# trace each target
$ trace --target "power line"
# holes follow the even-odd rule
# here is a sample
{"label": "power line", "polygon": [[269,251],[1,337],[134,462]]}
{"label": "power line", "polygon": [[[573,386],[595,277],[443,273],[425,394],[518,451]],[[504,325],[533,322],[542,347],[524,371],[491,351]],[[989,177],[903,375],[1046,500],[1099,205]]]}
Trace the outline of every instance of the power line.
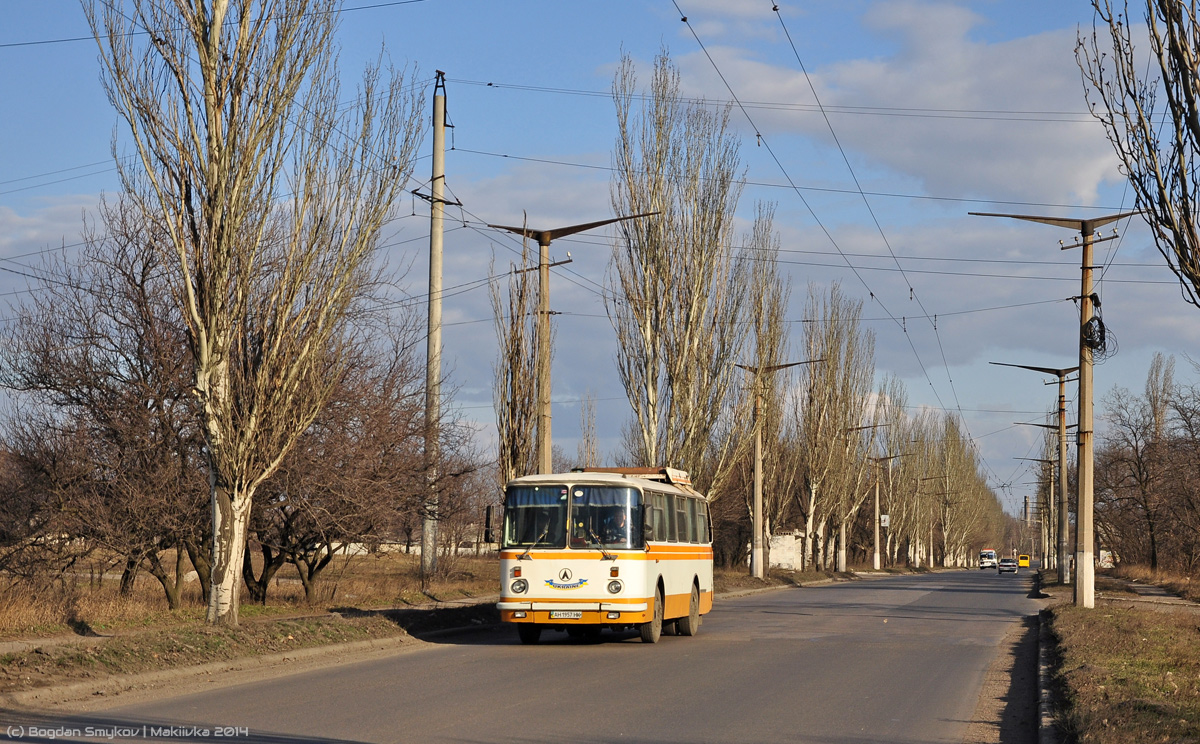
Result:
{"label": "power line", "polygon": [[[902,320],[896,318],[894,313],[888,308],[886,304],[871,288],[865,278],[844,254],[840,246],[830,231],[816,213],[812,206],[797,187],[794,180],[770,144],[767,138],[762,135],[762,130],[757,125],[747,109],[739,99],[732,86],[684,13],[676,0],[671,0],[683,22],[731,96],[733,103],[740,111],[754,130],[756,138],[759,144],[764,147],[793,190],[817,225],[838,253],[841,254],[846,265],[868,292],[871,299],[875,301],[901,330],[928,384],[933,395],[943,410],[948,410],[931,378],[928,370]],[[935,322],[933,327],[951,388],[957,407],[961,410],[961,404],[949,373],[950,369],[939,334],[938,335]],[[967,432],[968,440],[978,454],[978,445],[971,436],[968,427]],[[990,471],[990,466],[985,459],[979,458]],[[860,188],[857,192],[866,201],[865,196]],[[910,296],[916,296],[910,284]],[[778,14],[778,6],[773,4],[773,8]],[[959,419],[963,419],[960,412]],[[964,419],[963,426],[967,426]],[[993,470],[993,475],[997,476]]]}
{"label": "power line", "polygon": [[[819,193],[859,195],[861,193],[875,197],[969,204],[981,204],[1091,210],[1105,210],[1110,211],[1115,208],[1109,206],[1081,205],[1046,202],[1030,202],[994,199],[944,196],[892,192],[860,191],[852,189],[812,186],[804,186],[793,183],[776,183],[747,180],[741,180],[741,184],[747,186]],[[466,148],[452,148],[450,152],[459,152],[489,157],[539,163],[583,169],[613,172],[613,167],[546,158],[531,157]]]}
{"label": "power line", "polygon": [[[17,42],[0,43],[0,49],[42,46],[95,41],[95,36],[90,35],[78,37],[68,37]],[[343,13],[428,2],[428,0],[391,0],[384,2],[379,2],[367,5],[347,7],[343,7],[339,10]],[[126,33],[128,37],[148,34],[147,30]]]}
{"label": "power line", "polygon": [[[796,188],[794,180],[771,146],[767,138],[761,135],[761,131],[745,108],[741,105],[735,92],[728,81],[679,6],[677,0],[672,0],[683,22],[714,69],[736,104],[755,131],[759,142],[767,149],[768,153],[793,189],[810,215],[834,248],[841,254],[841,247],[800,190]],[[903,329],[903,325],[886,306],[882,299],[876,295],[860,272],[846,259],[847,266],[876,302],[893,320],[896,326]],[[929,384],[934,396],[942,408],[946,408],[929,375],[928,370],[912,342],[911,337],[905,332],[905,336],[921,370]]]}
{"label": "power line", "polygon": [[[1028,111],[993,109],[948,109],[925,107],[917,108],[852,105],[826,106],[825,112],[841,114],[946,119],[955,119],[999,121],[1022,121],[1048,123],[1074,123],[1089,122],[1094,120],[1088,111]],[[611,98],[611,91],[591,90],[451,78],[451,82],[490,88],[598,98]],[[744,101],[743,105],[750,109],[776,111],[821,112],[821,108],[811,104],[765,101]],[[700,106],[720,108],[733,103],[729,100],[681,97],[681,101]],[[632,98],[646,100],[648,94],[634,94]]]}

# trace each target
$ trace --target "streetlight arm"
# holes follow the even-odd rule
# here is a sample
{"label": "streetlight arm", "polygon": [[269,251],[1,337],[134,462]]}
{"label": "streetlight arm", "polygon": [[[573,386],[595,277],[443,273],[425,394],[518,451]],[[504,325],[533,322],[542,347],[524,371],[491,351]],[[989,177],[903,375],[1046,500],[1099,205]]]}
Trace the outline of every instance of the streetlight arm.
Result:
{"label": "streetlight arm", "polygon": [[526,227],[519,227],[494,224],[487,224],[489,228],[505,230],[526,237],[538,239],[539,244],[549,244],[552,240],[617,222],[660,214],[656,211],[613,218],[592,222],[555,228],[548,230],[539,230]]}
{"label": "streetlight arm", "polygon": [[1052,368],[1024,365],[996,362],[988,362],[992,365],[1014,367],[1054,375],[1061,378],[1074,372],[1078,371],[1079,367],[1077,366],[1069,368]]}
{"label": "streetlight arm", "polygon": [[1082,232],[1087,233],[1092,232],[1095,228],[1141,213],[1141,209],[1121,213],[1093,219],[1060,218],[1041,216],[994,213],[968,212],[969,215],[974,216],[1002,217],[1034,222],[1067,228],[1078,229]]}

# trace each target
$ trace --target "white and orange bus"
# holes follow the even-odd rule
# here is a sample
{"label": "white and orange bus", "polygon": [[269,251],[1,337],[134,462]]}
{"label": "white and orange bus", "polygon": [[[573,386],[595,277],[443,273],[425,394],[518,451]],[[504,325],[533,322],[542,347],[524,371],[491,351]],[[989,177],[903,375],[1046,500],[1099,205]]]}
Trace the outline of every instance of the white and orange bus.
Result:
{"label": "white and orange bus", "polygon": [[516,624],[522,643],[536,643],[544,630],[562,630],[573,636],[596,636],[605,626],[613,630],[638,629],[644,642],[656,643],[664,630],[689,637],[698,632],[702,616],[712,609],[713,555],[707,499],[692,488],[686,473],[668,468],[589,468],[569,473],[526,476],[506,484],[501,554],[501,595],[498,607],[503,621]]}

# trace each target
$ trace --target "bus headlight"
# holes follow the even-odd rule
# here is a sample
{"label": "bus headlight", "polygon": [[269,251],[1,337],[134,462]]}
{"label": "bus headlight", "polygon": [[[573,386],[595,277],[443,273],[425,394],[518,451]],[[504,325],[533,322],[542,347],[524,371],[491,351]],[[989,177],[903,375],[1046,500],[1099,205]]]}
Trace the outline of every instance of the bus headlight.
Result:
{"label": "bus headlight", "polygon": [[511,585],[511,590],[516,594],[520,594],[525,593],[528,589],[528,582],[524,579],[516,579]]}
{"label": "bus headlight", "polygon": [[607,587],[608,591],[612,594],[616,594],[620,593],[622,589],[622,585],[620,581],[614,580],[615,581],[610,581]]}

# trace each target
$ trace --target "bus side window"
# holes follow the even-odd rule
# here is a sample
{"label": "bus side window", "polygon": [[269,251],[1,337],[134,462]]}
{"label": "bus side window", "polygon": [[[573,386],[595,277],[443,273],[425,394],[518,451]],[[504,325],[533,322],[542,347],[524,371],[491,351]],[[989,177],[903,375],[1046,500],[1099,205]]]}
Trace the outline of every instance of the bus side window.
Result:
{"label": "bus side window", "polygon": [[711,538],[709,516],[707,502],[701,501],[698,506],[698,520],[700,543],[707,543],[711,542]]}
{"label": "bus side window", "polygon": [[666,539],[671,542],[677,542],[677,519],[675,503],[676,497],[670,494],[665,494],[661,496],[664,501],[665,513],[667,518],[666,533]]}
{"label": "bus side window", "polygon": [[698,501],[695,499],[687,499],[689,535],[689,542],[694,543],[700,543],[698,517]]}
{"label": "bus side window", "polygon": [[645,538],[648,541],[663,541],[667,539],[667,526],[664,496],[660,494],[647,492],[644,497],[644,502],[647,507],[647,515],[645,521],[647,528],[647,534]]}
{"label": "bus side window", "polygon": [[676,500],[678,516],[677,520],[678,534],[679,542],[690,542],[694,524],[693,520],[690,519],[687,504],[691,499],[677,497]]}

